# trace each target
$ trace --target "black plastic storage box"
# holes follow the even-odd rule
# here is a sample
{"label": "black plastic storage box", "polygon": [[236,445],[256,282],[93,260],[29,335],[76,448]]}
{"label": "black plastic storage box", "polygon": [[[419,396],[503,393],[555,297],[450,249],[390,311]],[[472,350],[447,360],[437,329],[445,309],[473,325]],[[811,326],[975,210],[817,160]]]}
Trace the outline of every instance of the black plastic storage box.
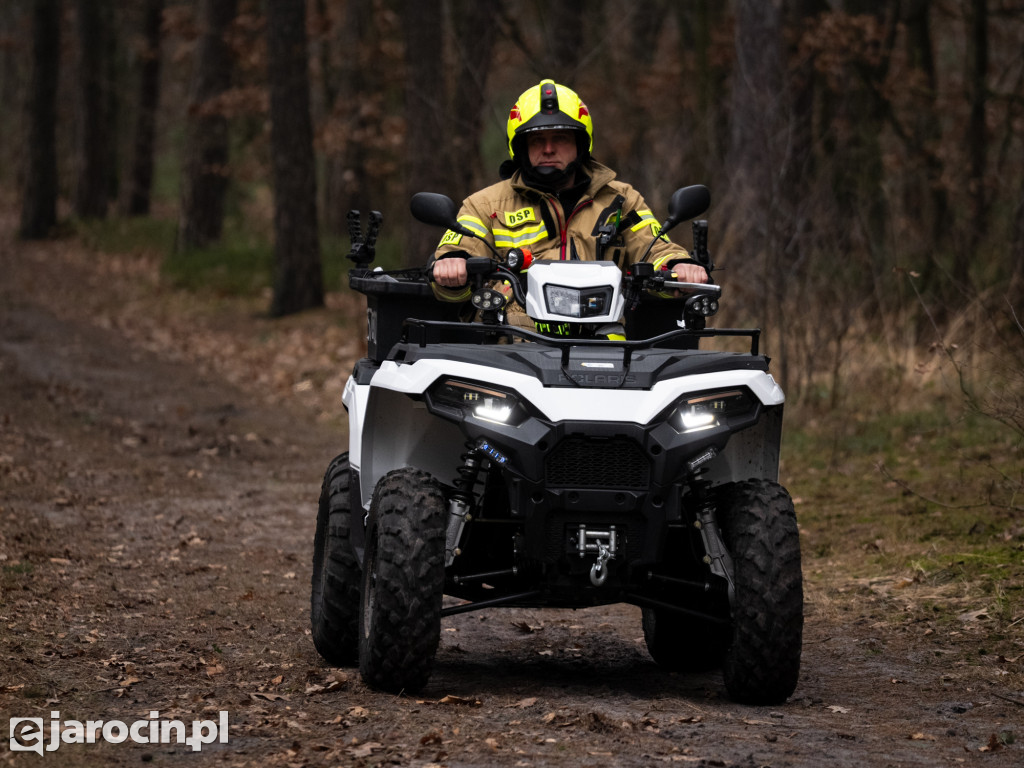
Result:
{"label": "black plastic storage box", "polygon": [[422,269],[385,272],[366,269],[354,269],[349,272],[349,286],[367,297],[367,356],[378,364],[384,360],[393,346],[402,339],[404,321],[408,319],[457,321],[461,304],[440,301],[434,296],[430,285],[424,278]]}
{"label": "black plastic storage box", "polygon": [[[625,328],[627,338],[631,340],[647,339],[673,331],[680,330],[679,321],[682,316],[686,299],[657,297],[643,294],[637,306],[625,312]],[[662,345],[669,348],[684,349],[698,349],[698,342],[697,338],[681,338]],[[704,323],[700,323],[698,327],[691,327],[692,330],[704,330]]]}

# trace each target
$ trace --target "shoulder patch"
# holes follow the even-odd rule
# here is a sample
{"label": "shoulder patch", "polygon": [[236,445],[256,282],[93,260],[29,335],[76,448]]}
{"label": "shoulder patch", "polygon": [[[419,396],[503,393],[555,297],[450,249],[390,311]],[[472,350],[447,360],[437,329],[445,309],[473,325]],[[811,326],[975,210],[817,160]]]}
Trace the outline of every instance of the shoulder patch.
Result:
{"label": "shoulder patch", "polygon": [[527,207],[516,211],[507,211],[504,213],[506,225],[510,227],[514,227],[529,222],[535,222],[537,221],[535,208],[531,207]]}
{"label": "shoulder patch", "polygon": [[462,235],[451,230],[447,230],[444,235],[439,244],[439,247],[445,245],[456,245],[460,243],[462,238]]}

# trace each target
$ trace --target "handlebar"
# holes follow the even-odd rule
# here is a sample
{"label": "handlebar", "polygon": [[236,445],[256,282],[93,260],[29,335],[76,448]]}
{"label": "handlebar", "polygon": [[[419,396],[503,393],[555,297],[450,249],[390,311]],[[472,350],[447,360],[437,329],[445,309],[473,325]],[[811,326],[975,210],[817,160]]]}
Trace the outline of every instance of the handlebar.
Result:
{"label": "handlebar", "polygon": [[[478,308],[499,310],[505,305],[504,295],[484,288],[486,283],[497,280],[507,282],[511,287],[514,300],[525,309],[526,301],[525,292],[517,274],[506,264],[497,259],[486,257],[470,257],[465,259],[467,275],[467,284],[471,286],[473,293],[472,303]],[[426,273],[426,277],[429,282],[436,282],[431,268]],[[500,305],[493,306],[500,295],[501,299]]]}
{"label": "handlebar", "polygon": [[709,283],[697,283],[673,281],[666,280],[663,284],[664,288],[678,290],[688,295],[698,293],[709,295],[716,297],[720,297],[722,292],[721,286]]}
{"label": "handlebar", "polygon": [[[470,257],[465,259],[468,282],[476,291],[487,281],[496,280],[506,281],[511,285],[514,299],[525,309],[526,296],[516,268],[521,254],[516,248],[509,255],[509,262],[489,257]],[[633,290],[659,292],[665,290],[677,291],[688,296],[700,294],[716,298],[721,297],[722,289],[718,284],[686,282],[666,279],[662,274],[650,272],[650,268],[637,270],[638,265],[634,265],[634,270],[624,275],[624,289],[628,291],[631,286]],[[429,282],[434,282],[432,269],[425,274]]]}

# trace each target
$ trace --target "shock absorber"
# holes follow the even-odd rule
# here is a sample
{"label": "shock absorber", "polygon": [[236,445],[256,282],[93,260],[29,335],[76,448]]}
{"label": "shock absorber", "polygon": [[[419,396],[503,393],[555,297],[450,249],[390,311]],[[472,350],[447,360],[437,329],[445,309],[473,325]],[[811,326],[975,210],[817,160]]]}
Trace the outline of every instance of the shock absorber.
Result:
{"label": "shock absorber", "polygon": [[470,511],[475,503],[476,498],[473,490],[477,483],[483,462],[474,443],[466,442],[468,450],[460,456],[462,463],[457,470],[459,476],[452,481],[455,489],[451,494],[449,505],[449,515],[446,532],[445,563],[446,568],[451,565],[455,557],[461,553],[459,545],[465,524],[472,519]]}
{"label": "shock absorber", "polygon": [[707,483],[697,479],[707,471],[703,467],[696,470],[691,484],[696,496],[696,505],[694,525],[699,531],[705,548],[704,562],[712,573],[726,580],[730,605],[736,596],[733,577],[734,565],[731,555],[725,545],[717,518],[715,500]]}
{"label": "shock absorber", "polygon": [[466,441],[465,446],[468,450],[460,455],[460,459],[463,463],[457,469],[458,477],[454,479],[453,484],[456,490],[452,493],[452,497],[460,499],[470,506],[475,500],[473,490],[478,481],[478,477],[482,464],[477,445],[470,441]]}

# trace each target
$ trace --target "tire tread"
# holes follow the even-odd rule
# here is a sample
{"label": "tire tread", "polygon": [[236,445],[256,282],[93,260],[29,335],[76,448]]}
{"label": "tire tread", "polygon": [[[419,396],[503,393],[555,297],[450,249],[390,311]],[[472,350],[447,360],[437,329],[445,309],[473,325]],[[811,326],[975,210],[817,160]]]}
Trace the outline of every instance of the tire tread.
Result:
{"label": "tire tread", "polygon": [[[373,530],[368,533],[376,550],[373,564],[368,557],[367,568],[375,568],[374,607],[367,626],[365,608],[361,613],[364,625],[360,634],[360,672],[365,682],[375,688],[392,692],[416,692],[427,684],[439,640],[444,578],[444,554],[446,511],[443,493],[428,473],[405,468],[390,472],[378,483],[371,512]],[[364,585],[362,601],[369,600],[369,587]]]}

